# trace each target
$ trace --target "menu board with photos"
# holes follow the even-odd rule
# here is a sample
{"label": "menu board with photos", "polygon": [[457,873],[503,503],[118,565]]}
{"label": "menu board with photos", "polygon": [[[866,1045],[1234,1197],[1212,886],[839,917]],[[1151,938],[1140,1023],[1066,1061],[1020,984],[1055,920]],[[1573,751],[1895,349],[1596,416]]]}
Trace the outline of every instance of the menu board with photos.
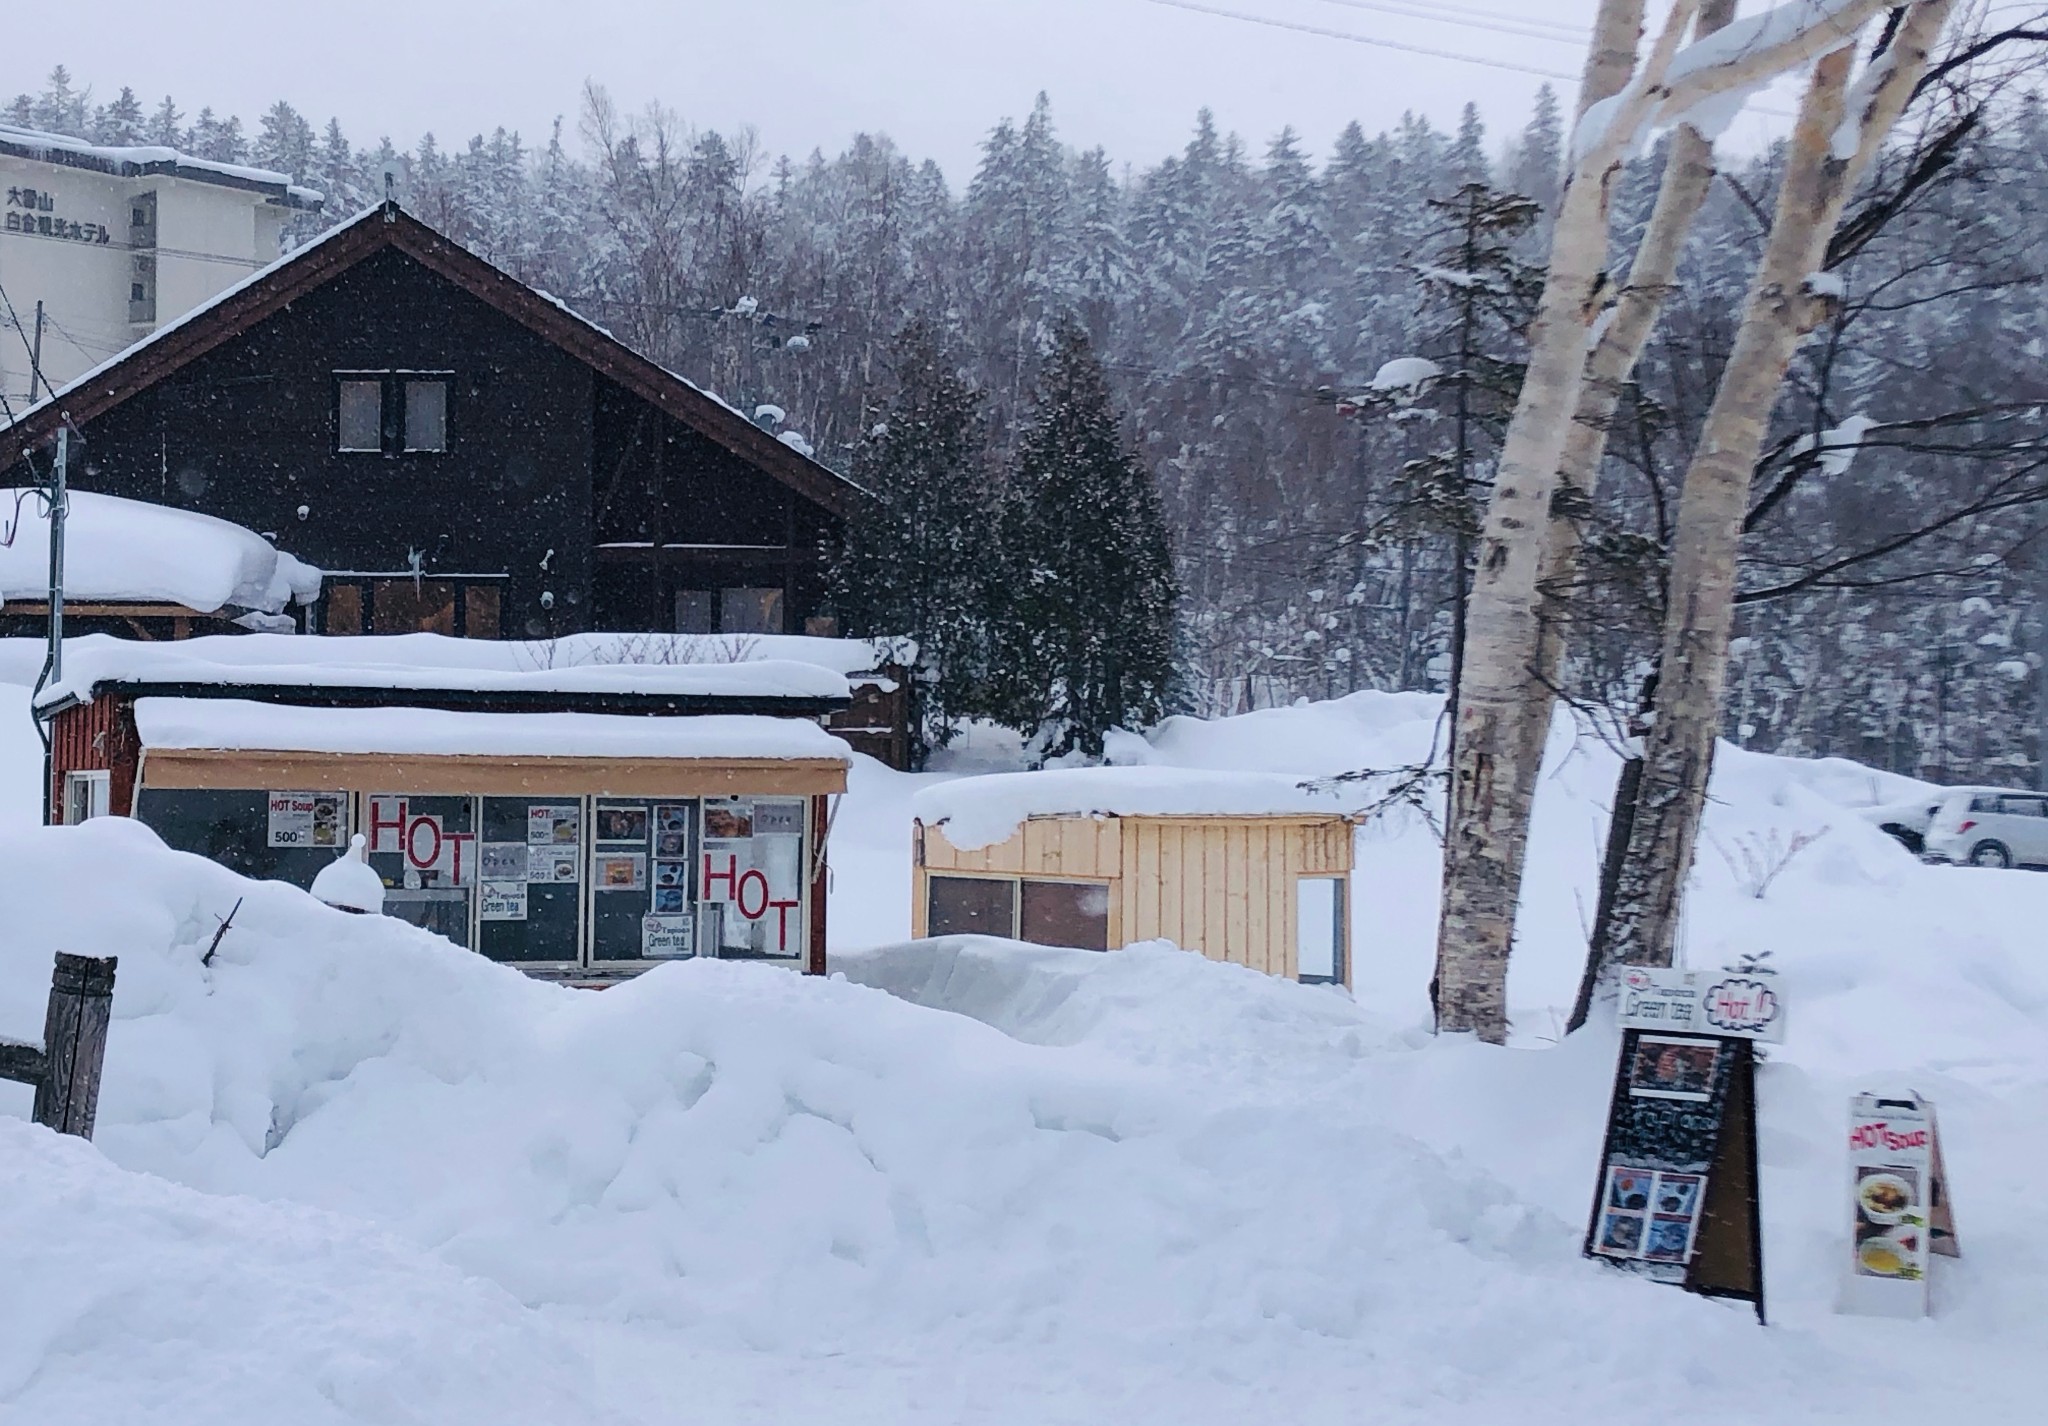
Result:
{"label": "menu board with photos", "polygon": [[693,856],[700,807],[696,799],[599,799],[594,808],[592,959],[597,962],[628,962],[687,958],[698,953]]}
{"label": "menu board with photos", "polygon": [[1750,1300],[1763,1315],[1760,1227],[1757,1214],[1752,1042],[1746,1038],[1651,1033],[1625,1030],[1585,1252],[1620,1268],[1702,1293]]}
{"label": "menu board with photos", "polygon": [[1852,1101],[1849,1134],[1850,1250],[1840,1303],[1843,1312],[1916,1318],[1928,1312],[1930,1253],[1960,1257],[1933,1104],[1916,1096],[1890,1098],[1861,1094]]}

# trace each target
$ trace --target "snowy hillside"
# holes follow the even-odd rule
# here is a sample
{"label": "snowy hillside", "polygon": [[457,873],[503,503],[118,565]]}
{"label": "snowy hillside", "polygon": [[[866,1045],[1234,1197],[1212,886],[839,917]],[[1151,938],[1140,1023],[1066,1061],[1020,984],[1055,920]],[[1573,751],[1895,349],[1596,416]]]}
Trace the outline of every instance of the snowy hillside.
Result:
{"label": "snowy hillside", "polygon": [[[0,1303],[0,1417],[77,1422],[731,1421],[884,1423],[1561,1421],[1643,1410],[1678,1384],[1731,1420],[1794,1421],[1933,1410],[1976,1426],[2031,1420],[2048,1256],[2032,1210],[2048,1152],[2048,960],[2039,955],[2048,876],[1922,868],[1841,807],[1897,795],[1851,767],[1729,756],[1709,827],[1724,846],[1830,827],[1758,901],[1709,849],[1688,941],[1696,959],[1769,948],[1783,967],[1792,1030],[1760,1081],[1772,1321],[1612,1273],[1577,1256],[1615,1054],[1609,1030],[1538,1049],[1570,985],[1610,753],[1561,733],[1540,819],[1533,933],[1515,970],[1523,1049],[1435,1041],[1421,1031],[1434,893],[1431,834],[1416,818],[1362,833],[1358,1002],[1151,945],[1107,956],[968,941],[893,947],[907,918],[907,800],[922,782],[861,763],[834,839],[836,980],[720,963],[679,963],[598,996],[541,985],[393,922],[329,912],[290,887],[246,883],[121,821],[0,834],[0,1034],[36,1034],[53,948],[122,956],[98,1142],[90,1149],[0,1123],[0,1233],[17,1290]],[[1877,1323],[1829,1311],[1843,1245],[1841,1123],[1851,1091],[1910,1086],[1941,1105],[1965,1258],[1938,1266],[1932,1323]],[[1419,759],[1431,740],[1430,700],[1365,696],[1210,725],[1177,720],[1115,756],[1165,766],[1321,772]],[[198,957],[234,900],[247,899],[211,968]],[[0,1115],[26,1116],[27,1092],[0,1084]]]}

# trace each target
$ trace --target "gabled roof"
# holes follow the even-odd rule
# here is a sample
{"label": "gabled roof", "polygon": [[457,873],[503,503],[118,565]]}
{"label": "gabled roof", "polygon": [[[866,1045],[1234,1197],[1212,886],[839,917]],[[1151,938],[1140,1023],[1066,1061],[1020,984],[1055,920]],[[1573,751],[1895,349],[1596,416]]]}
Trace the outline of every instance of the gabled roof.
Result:
{"label": "gabled roof", "polygon": [[537,292],[390,202],[370,209],[295,251],[47,397],[0,431],[0,461],[49,443],[63,422],[86,423],[149,388],[378,253],[396,249],[535,333],[633,394],[834,514],[845,515],[857,486],[784,442],[718,399],[644,356],[550,296]]}
{"label": "gabled roof", "polygon": [[0,154],[122,178],[162,176],[248,191],[276,205],[308,211],[320,209],[324,198],[318,191],[293,184],[289,175],[260,168],[201,159],[164,146],[97,145],[74,137],[0,124]]}

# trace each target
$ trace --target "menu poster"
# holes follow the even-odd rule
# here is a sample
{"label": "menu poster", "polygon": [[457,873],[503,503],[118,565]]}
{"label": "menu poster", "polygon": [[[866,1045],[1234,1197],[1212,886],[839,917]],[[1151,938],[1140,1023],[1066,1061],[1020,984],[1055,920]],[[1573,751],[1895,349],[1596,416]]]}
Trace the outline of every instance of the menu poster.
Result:
{"label": "menu poster", "polygon": [[644,807],[622,807],[600,806],[596,813],[596,839],[600,842],[616,842],[643,844],[647,841],[649,830],[649,810]]}
{"label": "menu poster", "polygon": [[651,914],[642,917],[642,957],[649,960],[689,958],[694,955],[694,916],[686,912],[679,914]]}
{"label": "menu poster", "polygon": [[344,795],[272,792],[268,794],[267,845],[271,848],[336,848],[343,845]]}
{"label": "menu poster", "polygon": [[1614,1084],[1600,1178],[1583,1251],[1627,1271],[1709,1295],[1750,1299],[1763,1317],[1760,1233],[1756,1210],[1753,1048],[1748,1038],[1658,1034],[1625,1030]]}
{"label": "menu poster", "polygon": [[531,846],[549,846],[574,849],[580,840],[580,803],[561,804],[530,804],[528,808],[527,842]]}
{"label": "menu poster", "polygon": [[1928,1265],[1931,1253],[1959,1256],[1932,1103],[1914,1097],[1888,1098],[1862,1094],[1852,1101],[1849,1138],[1850,1248],[1839,1308],[1846,1313],[1906,1317],[1925,1316],[1929,1307]]}
{"label": "menu poster", "polygon": [[596,857],[594,888],[599,891],[645,891],[647,884],[647,859],[644,853],[623,853],[601,852]]}
{"label": "menu poster", "polygon": [[526,921],[528,909],[527,884],[524,880],[508,881],[487,880],[482,883],[480,914],[482,920],[488,922]]}
{"label": "menu poster", "polygon": [[576,884],[579,880],[579,858],[574,849],[563,851],[552,846],[532,845],[527,848],[529,859],[526,881],[539,884]]}
{"label": "menu poster", "polygon": [[708,841],[714,839],[747,839],[754,835],[754,804],[748,800],[734,798],[707,800],[704,805],[704,836]]}

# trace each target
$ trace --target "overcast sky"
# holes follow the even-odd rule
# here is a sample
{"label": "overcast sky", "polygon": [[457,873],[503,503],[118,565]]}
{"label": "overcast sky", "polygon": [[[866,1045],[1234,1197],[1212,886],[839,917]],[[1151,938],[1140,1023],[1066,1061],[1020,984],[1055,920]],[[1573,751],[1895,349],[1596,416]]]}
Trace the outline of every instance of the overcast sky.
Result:
{"label": "overcast sky", "polygon": [[[430,129],[446,147],[501,123],[540,143],[557,114],[574,130],[583,80],[603,83],[625,109],[658,100],[700,126],[755,126],[770,152],[837,151],[856,131],[885,131],[912,155],[936,157],[957,189],[971,175],[981,137],[998,118],[1025,114],[1038,90],[1049,91],[1061,136],[1072,144],[1105,146],[1116,163],[1149,164],[1183,144],[1199,107],[1210,105],[1222,126],[1259,144],[1290,122],[1319,153],[1350,117],[1376,132],[1412,109],[1448,128],[1467,99],[1477,101],[1496,141],[1525,123],[1540,76],[1475,60],[1574,75],[1584,49],[1563,32],[1582,33],[1595,0],[1176,0],[1372,38],[1377,46],[1180,9],[1158,0],[269,0],[92,0],[91,5],[9,4],[7,91],[14,92],[62,62],[101,99],[130,84],[151,108],[167,92],[190,114],[204,104],[241,115],[252,131],[260,111],[282,96],[320,125],[334,115],[359,147],[387,133],[404,148]],[[1391,44],[1448,52],[1469,60],[1401,50]]]}

